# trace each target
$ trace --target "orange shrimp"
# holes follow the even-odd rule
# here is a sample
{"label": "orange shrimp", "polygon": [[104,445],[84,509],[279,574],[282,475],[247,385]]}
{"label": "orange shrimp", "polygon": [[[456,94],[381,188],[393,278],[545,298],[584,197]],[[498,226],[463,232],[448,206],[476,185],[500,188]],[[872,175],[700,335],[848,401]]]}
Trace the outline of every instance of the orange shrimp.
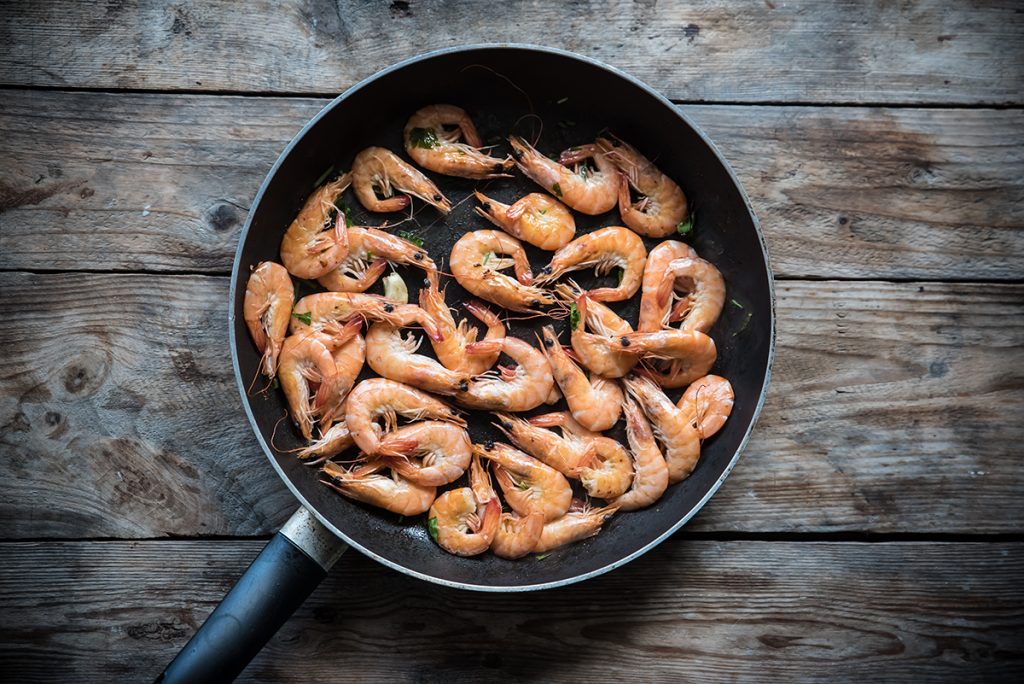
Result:
{"label": "orange shrimp", "polygon": [[676,240],[665,240],[650,250],[644,269],[641,292],[641,302],[637,330],[641,332],[652,332],[664,328],[670,313],[671,301],[661,305],[659,292],[670,264],[677,259],[697,256],[696,251],[686,244]]}
{"label": "orange shrimp", "polygon": [[[496,363],[500,354],[500,350],[487,354],[465,354],[465,347],[477,341],[478,331],[465,318],[456,324],[451,310],[445,302],[444,291],[439,289],[436,282],[428,282],[428,286],[420,290],[419,297],[420,307],[428,313],[435,321],[441,340],[430,340],[439,361],[447,368],[474,376],[485,373]],[[500,318],[480,302],[471,300],[463,303],[463,308],[487,326],[484,340],[504,338],[507,330]]]}
{"label": "orange shrimp", "polygon": [[[424,107],[411,116],[402,133],[405,143],[405,153],[423,168],[450,176],[481,179],[490,178],[509,178],[508,170],[512,168],[512,158],[497,159],[479,149],[484,145],[465,109],[454,105],[438,104]],[[466,143],[460,143],[459,138],[465,139]]]}
{"label": "orange shrimp", "polygon": [[532,422],[505,413],[495,412],[497,422],[493,424],[505,434],[515,446],[566,476],[577,480],[581,462],[589,462],[595,449],[591,443],[569,432],[561,436],[550,430],[538,426]]}
{"label": "orange shrimp", "polygon": [[[521,243],[513,237],[501,231],[493,230],[480,230],[464,234],[452,248],[450,266],[453,274],[461,286],[476,296],[505,308],[520,312],[534,312],[537,308],[554,303],[554,299],[548,292],[532,285],[533,278],[528,259]],[[516,280],[499,271],[513,266],[516,274]],[[509,255],[504,258],[496,255]]]}
{"label": "orange shrimp", "polygon": [[475,209],[476,213],[516,238],[524,241],[544,250],[556,250],[568,244],[575,235],[575,222],[571,213],[565,205],[548,195],[541,193],[531,193],[521,198],[511,205],[507,205],[476,191],[475,196],[482,204]]}
{"label": "orange shrimp", "polygon": [[[514,136],[509,138],[516,164],[523,173],[570,207],[585,214],[594,215],[605,213],[613,208],[617,200],[618,171],[593,144],[572,148],[562,153],[557,163],[539,152],[523,139]],[[596,171],[586,163],[589,158],[593,161]],[[568,168],[568,164],[575,165],[575,170]]]}
{"label": "orange shrimp", "polygon": [[347,497],[405,516],[417,515],[425,512],[430,508],[436,497],[436,488],[416,485],[392,471],[390,476],[379,473],[384,469],[384,463],[376,459],[349,469],[329,461],[324,464],[321,471],[323,484]]}
{"label": "orange shrimp", "polygon": [[[707,332],[719,317],[725,301],[725,282],[717,268],[709,262],[696,257],[689,257],[672,261],[666,271],[658,292],[658,304],[664,312],[671,309],[671,314],[664,317],[663,325],[667,325],[672,320],[681,320],[680,329]],[[676,295],[676,286],[681,282],[685,283],[687,294],[684,298]],[[678,299],[676,306],[671,304]]]}
{"label": "orange shrimp", "polygon": [[441,486],[457,480],[470,465],[472,454],[472,444],[468,433],[459,425],[442,421],[420,421],[400,428],[384,437],[381,442],[382,459],[394,470],[413,483],[425,486]]}
{"label": "orange shrimp", "polygon": [[610,502],[625,511],[640,509],[651,505],[661,498],[669,485],[669,469],[657,444],[650,424],[640,408],[632,398],[627,397],[624,402],[627,437],[631,452],[633,475],[632,483],[628,490],[619,497],[611,499]]}
{"label": "orange shrimp", "polygon": [[284,267],[273,262],[266,261],[258,264],[251,274],[247,283],[243,307],[243,316],[256,347],[262,354],[261,369],[267,377],[274,377],[281,348],[288,329],[288,323],[294,300],[294,289],[290,276]]}
{"label": "orange shrimp", "polygon": [[297,216],[288,227],[281,242],[280,253],[282,262],[288,271],[296,277],[306,279],[318,278],[338,266],[347,254],[348,245],[344,214],[334,204],[351,182],[351,174],[344,174],[323,185],[312,193]]}
{"label": "orange shrimp", "polygon": [[369,212],[390,212],[401,211],[411,204],[410,196],[416,197],[433,206],[445,215],[451,211],[451,204],[430,179],[389,150],[381,147],[368,147],[360,152],[353,161],[352,174],[353,189],[360,202]]}
{"label": "orange shrimp", "polygon": [[[639,361],[639,357],[633,353],[623,353],[615,343],[615,339],[633,333],[632,327],[609,308],[601,303],[592,300],[588,295],[569,290],[566,286],[559,286],[558,291],[575,300],[570,308],[571,346],[583,365],[593,373],[604,378],[617,378],[625,376]],[[575,315],[571,307],[575,306]],[[594,332],[588,332],[588,328]]]}
{"label": "orange shrimp", "polygon": [[[686,386],[694,380],[708,373],[717,358],[717,349],[713,339],[704,333],[695,330],[685,331],[670,329],[665,329],[656,332],[644,333],[635,333],[611,340],[610,345],[613,350],[623,353],[634,353],[644,355],[646,368],[642,372],[665,388],[674,388]],[[653,364],[665,363],[668,370],[661,371]]]}
{"label": "orange shrimp", "polygon": [[403,334],[402,328],[379,322],[371,325],[366,335],[367,351],[367,362],[374,371],[383,377],[424,390],[446,395],[450,395],[468,390],[470,377],[467,373],[449,370],[435,359],[416,353],[423,339],[413,333]]}
{"label": "orange shrimp", "polygon": [[[639,234],[654,238],[662,238],[673,234],[689,214],[686,196],[677,184],[663,173],[650,161],[633,147],[616,138],[599,138],[595,143],[608,160],[618,168],[621,174],[618,198],[619,209],[624,223]],[[631,198],[630,187],[642,195],[639,201],[634,203]]]}
{"label": "orange shrimp", "polygon": [[[356,444],[363,452],[371,456],[380,453],[382,433],[393,432],[397,427],[397,415],[415,421],[430,419],[442,420],[464,427],[466,423],[452,407],[424,392],[404,384],[383,378],[372,378],[360,382],[350,393],[345,405],[345,420]],[[383,431],[375,421],[382,417],[384,421]]]}
{"label": "orange shrimp", "polygon": [[[489,477],[478,458],[474,456],[470,471],[471,486],[456,489],[445,492],[435,500],[428,514],[428,530],[436,542],[447,552],[464,557],[479,555],[489,548],[497,532],[501,513],[501,505],[490,486]],[[490,498],[483,493],[490,491]]]}
{"label": "orange shrimp", "polygon": [[665,449],[664,458],[668,467],[670,484],[687,478],[695,467],[700,456],[700,435],[695,427],[692,414],[685,410],[679,408],[669,400],[655,383],[646,378],[634,376],[625,380],[627,391],[642,407],[644,412],[650,420],[655,436]]}
{"label": "orange shrimp", "polygon": [[378,320],[397,327],[406,327],[419,323],[432,338],[441,338],[433,318],[418,306],[406,304],[396,304],[382,296],[362,293],[322,292],[303,297],[295,305],[290,323],[291,334],[328,332],[338,328],[340,324],[358,317],[364,320]]}
{"label": "orange shrimp", "polygon": [[[332,396],[337,396],[334,386],[336,379],[336,367],[330,351],[320,338],[313,336],[292,336],[286,338],[282,347],[277,376],[286,397],[293,420],[306,440],[311,439],[314,418],[319,415],[332,415],[341,408],[329,402]],[[315,395],[311,395],[310,383],[319,385]]]}
{"label": "orange shrimp", "polygon": [[[543,427],[561,427],[562,438],[587,445],[571,476],[579,480],[589,495],[594,497],[608,499],[616,497],[626,492],[633,480],[633,467],[628,453],[617,441],[585,428],[574,420],[569,412],[555,412],[531,418],[527,421],[539,431]],[[536,454],[541,460],[545,460],[540,454]]]}
{"label": "orange shrimp", "polygon": [[601,508],[592,508],[586,505],[582,510],[569,512],[557,519],[546,523],[537,544],[533,550],[537,553],[545,553],[562,546],[597,535],[600,531],[605,521],[618,510],[617,506],[612,505]]}
{"label": "orange shrimp", "polygon": [[375,228],[356,226],[350,226],[347,230],[349,248],[347,255],[336,268],[318,279],[319,283],[328,290],[340,292],[363,292],[375,283],[383,273],[388,263],[415,266],[423,269],[429,276],[436,273],[437,267],[424,249],[407,240]]}
{"label": "orange shrimp", "polygon": [[491,462],[492,469],[510,507],[522,517],[535,512],[543,513],[546,521],[556,520],[567,512],[572,501],[572,489],[564,476],[553,468],[508,445],[500,443],[488,443],[484,445],[474,444],[474,454]]}
{"label": "orange shrimp", "polygon": [[730,382],[721,376],[707,375],[692,382],[677,403],[677,407],[693,417],[693,423],[702,439],[706,439],[717,433],[723,426],[731,413],[734,403],[734,393]]}
{"label": "orange shrimp", "polygon": [[539,541],[545,525],[544,516],[540,511],[524,516],[513,513],[502,512],[497,532],[491,546],[491,550],[499,557],[507,559],[515,559],[520,558],[532,552]]}
{"label": "orange shrimp", "polygon": [[625,227],[611,226],[602,228],[577,238],[557,251],[548,265],[542,268],[536,280],[539,285],[553,281],[567,272],[593,267],[597,275],[605,275],[615,268],[622,268],[618,286],[597,288],[587,292],[593,301],[621,301],[631,298],[640,287],[647,255],[643,242],[637,234]]}
{"label": "orange shrimp", "polygon": [[568,404],[574,418],[590,430],[599,431],[610,429],[618,420],[621,411],[622,391],[614,381],[597,376],[589,377],[570,357],[561,345],[552,326],[544,326],[541,335],[541,350],[546,356],[551,368],[553,376]]}
{"label": "orange shrimp", "polygon": [[555,387],[549,364],[543,354],[526,342],[513,337],[478,341],[465,347],[468,354],[503,352],[518,364],[514,369],[503,368],[498,372],[490,371],[472,379],[467,390],[458,392],[455,396],[457,403],[470,408],[516,412],[530,410],[549,400]]}

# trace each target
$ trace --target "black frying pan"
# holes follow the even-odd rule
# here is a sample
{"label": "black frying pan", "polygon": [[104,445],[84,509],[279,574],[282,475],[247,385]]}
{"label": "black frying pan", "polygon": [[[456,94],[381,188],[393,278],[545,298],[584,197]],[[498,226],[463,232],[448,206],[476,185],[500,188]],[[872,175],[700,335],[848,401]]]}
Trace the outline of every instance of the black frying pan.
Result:
{"label": "black frying pan", "polygon": [[[592,60],[563,51],[530,46],[502,45],[446,49],[402,62],[358,84],[333,101],[301,130],[273,167],[255,199],[240,241],[232,273],[230,320],[232,359],[247,415],[270,462],[303,506],[269,545],[162,676],[167,681],[222,681],[236,675],[318,583],[347,544],[395,570],[438,584],[481,591],[524,591],[562,586],[604,573],[645,553],[689,520],[719,487],[739,456],[764,401],[775,340],[772,280],[763,237],[739,182],[708,139],[667,99],[630,76]],[[508,152],[504,137],[513,132],[535,141],[542,152],[555,152],[592,139],[605,127],[637,147],[683,187],[696,214],[696,230],[689,242],[724,273],[730,300],[712,332],[720,353],[714,371],[733,382],[736,407],[722,431],[705,443],[697,469],[649,509],[614,516],[597,537],[554,551],[543,560],[506,561],[491,555],[464,559],[444,553],[428,536],[422,517],[404,519],[341,497],[318,482],[317,472],[286,452],[301,442],[286,420],[274,431],[286,410],[281,392],[250,393],[260,357],[245,328],[241,306],[250,269],[261,260],[277,260],[282,233],[326,169],[348,170],[356,152],[369,145],[382,145],[403,154],[401,131],[409,115],[423,105],[442,102],[458,103],[472,115],[484,140],[500,143],[497,153]],[[481,183],[429,174],[456,207],[446,221],[433,209],[414,200],[415,219],[399,226],[422,237],[431,256],[442,263],[465,230],[491,227],[473,214],[474,200],[463,201]],[[489,182],[484,191],[505,203],[538,188],[518,173],[515,179]],[[468,419],[473,440],[501,439],[486,413],[470,412]],[[377,225],[406,217],[366,213],[348,191],[345,199],[357,224]],[[577,216],[577,234],[621,222],[616,211],[600,217]],[[513,321],[510,333],[533,342],[539,322]],[[467,295],[454,280],[448,280],[448,303],[453,306]],[[612,307],[635,324],[637,302]],[[548,262],[551,254],[529,249],[535,269]],[[423,275],[404,272],[413,299]],[[577,271],[581,285],[588,288],[598,281]],[[542,406],[536,413],[561,408]],[[314,291],[301,284],[300,294]]]}

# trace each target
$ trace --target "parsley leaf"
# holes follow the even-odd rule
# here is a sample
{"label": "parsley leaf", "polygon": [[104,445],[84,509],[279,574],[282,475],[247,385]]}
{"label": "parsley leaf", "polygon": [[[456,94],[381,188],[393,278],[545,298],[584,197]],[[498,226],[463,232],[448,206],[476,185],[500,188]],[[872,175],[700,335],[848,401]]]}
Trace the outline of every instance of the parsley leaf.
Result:
{"label": "parsley leaf", "polygon": [[618,274],[617,285],[621,285],[624,279],[625,274],[626,272],[624,268],[622,268],[618,270]]}
{"label": "parsley leaf", "polygon": [[413,147],[425,149],[432,149],[438,145],[438,140],[436,135],[432,129],[422,128],[413,128],[410,132],[410,141]]}
{"label": "parsley leaf", "polygon": [[272,380],[271,384],[271,388],[275,390],[276,390],[280,387],[280,383],[277,377],[275,376]]}
{"label": "parsley leaf", "polygon": [[676,232],[682,236],[692,235],[694,228],[695,214],[691,212],[687,219],[677,225]]}
{"label": "parsley leaf", "polygon": [[489,261],[491,257],[493,254],[493,252],[488,252],[484,257],[483,262],[482,260],[482,265],[486,265]]}
{"label": "parsley leaf", "polygon": [[581,315],[574,301],[573,303],[570,303],[570,313],[569,317],[571,329],[576,330],[580,323],[581,319]]}
{"label": "parsley leaf", "polygon": [[544,553],[542,554],[535,554],[534,558],[538,561],[542,561],[550,555],[549,553]]}
{"label": "parsley leaf", "polygon": [[306,312],[304,313],[293,313],[292,316],[300,321],[306,325],[311,325],[311,312]]}
{"label": "parsley leaf", "polygon": [[517,489],[521,491],[525,491],[530,489],[530,485],[524,480],[520,480],[522,481],[515,482],[514,485]]}
{"label": "parsley leaf", "polygon": [[330,177],[334,170],[335,166],[331,164],[317,179],[313,185],[314,189],[319,187]]}
{"label": "parsley leaf", "polygon": [[427,522],[427,526],[428,532],[433,540],[437,543],[438,537],[438,522],[436,517],[430,517]]}
{"label": "parsley leaf", "polygon": [[411,232],[407,231],[400,231],[398,234],[399,237],[405,240],[414,244],[418,247],[422,247],[424,243],[423,239]]}
{"label": "parsley leaf", "polygon": [[736,299],[730,299],[730,302],[735,306],[740,309],[744,309],[743,305],[739,303]]}
{"label": "parsley leaf", "polygon": [[732,335],[734,337],[738,336],[746,330],[752,317],[752,312],[748,312],[740,328],[735,331]]}
{"label": "parsley leaf", "polygon": [[563,197],[562,190],[559,183],[555,182],[552,186],[552,192],[559,198]]}

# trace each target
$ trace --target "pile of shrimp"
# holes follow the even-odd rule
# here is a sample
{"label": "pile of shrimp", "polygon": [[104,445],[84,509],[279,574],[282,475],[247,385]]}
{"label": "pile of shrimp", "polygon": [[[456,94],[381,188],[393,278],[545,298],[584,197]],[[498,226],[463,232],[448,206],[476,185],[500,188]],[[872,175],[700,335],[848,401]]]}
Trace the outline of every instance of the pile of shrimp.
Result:
{"label": "pile of shrimp", "polygon": [[[718,269],[681,240],[663,240],[648,252],[643,238],[667,238],[693,224],[685,194],[637,149],[612,135],[580,144],[551,159],[520,137],[510,136],[511,155],[499,159],[482,142],[470,116],[458,106],[439,104],[414,112],[403,131],[404,150],[413,163],[432,173],[494,182],[519,171],[540,187],[508,206],[476,190],[476,213],[485,224],[465,232],[448,255],[432,255],[452,270],[446,275],[423,247],[383,226],[352,226],[339,198],[349,188],[368,212],[393,212],[409,208],[415,198],[446,215],[453,206],[427,175],[391,150],[372,146],[356,155],[351,169],[317,186],[283,235],[279,263],[265,261],[251,271],[244,302],[244,320],[262,357],[259,371],[284,393],[291,418],[304,443],[297,456],[320,469],[322,483],[343,495],[402,516],[423,515],[431,538],[446,552],[467,557],[490,551],[507,560],[542,553],[596,535],[614,514],[654,506],[670,486],[688,477],[698,465],[702,443],[724,427],[734,402],[730,381],[709,373],[718,355],[710,332],[725,303],[725,283]],[[536,340],[521,340],[506,331],[505,311],[569,322],[568,346],[553,325],[544,325]],[[507,442],[473,443],[463,410],[487,411]],[[619,273],[616,285],[585,290],[564,275],[582,269]],[[620,222],[577,237],[573,212],[601,216],[617,207]],[[449,307],[442,281],[450,276],[476,298],[460,304],[482,329]],[[626,301],[640,293],[640,313],[635,325],[619,317],[606,303]],[[408,284],[388,266],[410,266],[422,271],[422,285],[411,303]],[[548,263],[534,270],[522,242],[553,253]],[[296,299],[293,278],[316,282],[325,290]],[[602,434],[624,421],[626,444]],[[564,398],[568,410],[535,412]],[[383,276],[383,294],[366,293]],[[367,365],[376,376],[357,382]],[[674,402],[665,392],[684,388]],[[425,337],[434,355],[420,352]],[[497,365],[503,355],[515,364]]]}

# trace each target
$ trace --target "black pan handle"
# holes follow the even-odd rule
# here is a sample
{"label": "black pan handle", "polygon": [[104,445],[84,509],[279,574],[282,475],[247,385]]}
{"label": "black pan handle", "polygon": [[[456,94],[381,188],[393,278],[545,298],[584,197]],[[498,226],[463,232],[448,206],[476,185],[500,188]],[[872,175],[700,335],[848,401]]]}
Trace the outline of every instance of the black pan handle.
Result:
{"label": "black pan handle", "polygon": [[348,546],[325,527],[306,508],[300,508],[270,541],[188,643],[155,681],[168,684],[229,682],[235,678],[323,579]]}

